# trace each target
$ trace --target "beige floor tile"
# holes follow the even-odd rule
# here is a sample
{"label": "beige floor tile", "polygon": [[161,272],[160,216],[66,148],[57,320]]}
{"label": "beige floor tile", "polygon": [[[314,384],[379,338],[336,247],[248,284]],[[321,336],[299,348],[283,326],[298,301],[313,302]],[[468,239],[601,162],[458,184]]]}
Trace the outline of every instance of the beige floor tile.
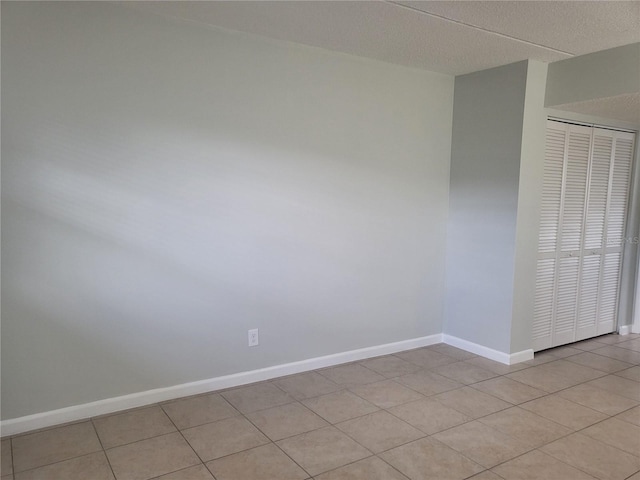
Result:
{"label": "beige floor tile", "polygon": [[606,372],[574,363],[563,359],[544,364],[539,367],[542,371],[552,373],[559,376],[567,378],[576,383],[580,383],[595,379],[606,375]]}
{"label": "beige floor tile", "polygon": [[477,421],[473,421],[433,435],[433,438],[445,444],[486,468],[490,468],[522,454],[531,449],[530,445]]}
{"label": "beige floor tile", "polygon": [[483,467],[447,446],[430,438],[426,438],[415,441],[380,454],[381,458],[412,480],[461,480],[484,470]]}
{"label": "beige floor tile", "polygon": [[629,477],[628,478],[627,480],[640,480],[640,471]]}
{"label": "beige floor tile", "polygon": [[316,477],[316,480],[408,480],[407,478],[388,464],[376,457],[370,457],[354,463],[320,475]]}
{"label": "beige floor tile", "polygon": [[[536,352],[533,359],[528,361],[522,362],[523,364],[529,366],[527,367],[537,366],[554,361],[558,360],[558,357],[551,354],[546,351]],[[599,345],[602,347],[602,344]]]}
{"label": "beige floor tile", "polygon": [[594,338],[593,340],[597,341],[601,343],[609,345],[626,341],[630,338],[624,335],[620,335],[616,333],[609,333],[611,334],[602,335]]}
{"label": "beige floor tile", "polygon": [[585,351],[591,351],[596,349],[601,348],[607,344],[600,342],[596,339],[590,339],[582,341],[572,344],[572,347]]}
{"label": "beige floor tile", "polygon": [[427,348],[433,351],[444,354],[456,359],[461,360],[465,360],[476,357],[477,355],[447,344],[442,343],[434,345],[427,347]]}
{"label": "beige floor tile", "polygon": [[640,459],[589,437],[578,433],[575,433],[567,437],[560,439],[541,448],[542,451],[601,480],[623,480],[640,469]]}
{"label": "beige floor tile", "polygon": [[102,450],[101,446],[92,423],[88,421],[42,431],[35,433],[18,436],[12,439],[14,473],[61,461]]}
{"label": "beige floor tile", "polygon": [[310,474],[314,476],[356,461],[371,455],[369,451],[344,434],[334,427],[327,427],[322,429],[286,439],[277,443],[290,457]]}
{"label": "beige floor tile", "polygon": [[244,414],[281,405],[293,402],[295,399],[272,383],[260,383],[223,392],[222,396],[237,409]]}
{"label": "beige floor tile", "polygon": [[431,350],[427,347],[394,354],[398,357],[422,367],[429,369],[458,361],[458,360],[450,356]]}
{"label": "beige floor tile", "polygon": [[176,431],[176,429],[171,421],[159,406],[151,406],[153,407],[133,410],[129,412],[97,418],[93,420],[95,427],[104,449],[110,448],[169,433]]}
{"label": "beige floor tile", "polygon": [[175,472],[157,477],[153,480],[214,480],[214,478],[209,471],[204,465],[200,464],[195,466],[186,468]]}
{"label": "beige floor tile", "polygon": [[471,384],[486,380],[497,376],[497,374],[488,370],[466,362],[461,361],[434,368],[432,371],[438,374],[446,377],[463,384]]}
{"label": "beige floor tile", "polygon": [[616,372],[616,375],[619,376],[638,382],[640,382],[640,366],[635,366],[628,369]]}
{"label": "beige floor tile", "polygon": [[430,397],[449,407],[453,408],[470,417],[475,418],[481,417],[511,407],[511,404],[492,396],[469,387],[463,387],[463,388],[446,392]]}
{"label": "beige floor tile", "polygon": [[583,384],[558,392],[558,395],[564,398],[608,415],[615,415],[632,407],[638,404],[638,402],[603,389],[590,384]]}
{"label": "beige floor tile", "polygon": [[638,406],[633,408],[619,414],[615,418],[631,423],[637,426],[640,426],[640,406]]}
{"label": "beige floor tile", "polygon": [[490,360],[486,358],[480,356],[471,359],[465,360],[465,362],[477,366],[495,373],[499,375],[503,375],[531,367],[523,362],[511,365],[506,365],[502,363]]}
{"label": "beige floor tile", "polygon": [[330,394],[302,401],[302,403],[330,423],[337,423],[377,411],[378,407],[348,391],[341,391]]}
{"label": "beige floor tile", "polygon": [[266,479],[289,480],[302,480],[308,478],[308,474],[282,452],[275,444],[269,444],[212,461],[206,464],[217,480],[262,480]]}
{"label": "beige floor tile", "polygon": [[145,480],[201,463],[199,459],[180,434],[177,432],[114,448],[106,451],[111,466],[118,480]]}
{"label": "beige floor tile", "polygon": [[547,364],[544,364],[509,374],[506,377],[533,387],[546,392],[551,393],[573,386],[581,382],[580,381],[564,375],[560,375],[549,370],[542,369]]}
{"label": "beige floor tile", "polygon": [[374,371],[387,378],[392,378],[417,372],[422,368],[415,364],[402,359],[393,355],[379,357],[365,360],[360,362],[360,364]]}
{"label": "beige floor tile", "polygon": [[584,352],[567,358],[568,361],[599,370],[608,373],[612,373],[632,367],[631,364],[608,357],[602,355],[598,355],[590,352]]}
{"label": "beige floor tile", "polygon": [[607,415],[563,398],[557,394],[544,397],[519,405],[522,408],[574,430],[579,430],[593,424],[606,419]]}
{"label": "beige floor tile", "polygon": [[432,395],[459,388],[461,388],[463,385],[448,378],[430,371],[423,371],[399,377],[394,379],[395,381],[404,385],[424,395]]}
{"label": "beige floor tile", "polygon": [[12,457],[11,446],[11,439],[6,439],[1,441],[1,449],[0,472],[1,476],[9,475],[13,473]]}
{"label": "beige floor tile", "polygon": [[316,371],[336,384],[347,387],[357,385],[371,383],[384,380],[385,377],[359,364],[355,363],[320,370]]}
{"label": "beige floor tile", "polygon": [[592,353],[607,356],[618,360],[636,365],[640,364],[640,353],[632,350],[626,349],[611,345],[597,349],[593,350]]}
{"label": "beige floor tile", "polygon": [[519,404],[546,395],[546,392],[524,384],[503,376],[474,384],[472,388],[476,389],[513,404]]}
{"label": "beige floor tile", "polygon": [[502,477],[501,477],[494,473],[489,470],[485,470],[485,471],[468,478],[468,480],[503,480]]}
{"label": "beige floor tile", "polygon": [[386,381],[352,387],[351,391],[357,395],[365,399],[375,405],[382,408],[388,408],[424,398],[424,396],[392,380],[384,380]]}
{"label": "beige floor tile", "polygon": [[19,473],[15,475],[16,480],[85,480],[89,479],[94,480],[114,480],[114,477],[104,452],[97,452],[91,454],[71,459]]}
{"label": "beige floor tile", "polygon": [[518,439],[532,448],[541,446],[545,444],[572,433],[572,430],[526,410],[517,407],[513,407],[482,418],[478,421],[517,439]]}
{"label": "beige floor tile", "polygon": [[593,480],[593,477],[538,450],[534,450],[494,468],[493,471],[506,480]]}
{"label": "beige floor tile", "polygon": [[640,457],[640,427],[616,418],[611,418],[587,428],[579,432],[595,439],[624,451]]}
{"label": "beige floor tile", "polygon": [[431,399],[426,399],[408,403],[389,409],[390,413],[404,420],[411,425],[430,435],[467,422],[472,420],[472,418],[463,414],[456,410]]}
{"label": "beige floor tile", "polygon": [[632,380],[614,375],[609,375],[594,380],[588,383],[589,384],[608,391],[615,394],[640,402],[640,385]]}
{"label": "beige floor tile", "polygon": [[546,352],[553,356],[557,358],[566,358],[578,354],[582,353],[582,350],[576,348],[572,345],[567,345],[563,346],[557,347],[546,350]]}
{"label": "beige floor tile", "polygon": [[378,453],[426,436],[423,432],[385,411],[380,411],[368,415],[337,424],[335,426],[353,439],[374,453]]}
{"label": "beige floor tile", "polygon": [[180,430],[232,417],[239,414],[237,410],[230,405],[220,394],[209,394],[185,398],[163,404],[162,408]]}
{"label": "beige floor tile", "polygon": [[248,419],[273,441],[279,440],[313,430],[328,426],[328,423],[309,409],[299,403],[293,403],[247,414]]}
{"label": "beige floor tile", "polygon": [[293,397],[299,400],[310,398],[338,391],[342,388],[322,375],[314,372],[309,372],[283,378],[275,381],[274,383],[283,390]]}
{"label": "beige floor tile", "polygon": [[182,432],[186,439],[204,462],[269,443],[268,439],[253,425],[243,417],[234,417],[227,419],[187,429]]}
{"label": "beige floor tile", "polygon": [[640,339],[633,339],[635,340],[630,340],[616,344],[619,348],[624,348],[638,352],[640,352]]}

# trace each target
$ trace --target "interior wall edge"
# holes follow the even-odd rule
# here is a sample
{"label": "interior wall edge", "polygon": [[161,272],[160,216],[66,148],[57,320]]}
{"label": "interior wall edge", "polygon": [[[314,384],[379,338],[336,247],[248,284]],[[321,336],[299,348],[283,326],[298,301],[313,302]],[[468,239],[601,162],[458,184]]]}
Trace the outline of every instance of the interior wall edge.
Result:
{"label": "interior wall edge", "polygon": [[455,347],[479,355],[488,359],[502,363],[506,365],[511,365],[534,359],[534,353],[532,349],[527,349],[509,354],[509,353],[499,351],[461,338],[446,334],[443,334],[442,342]]}

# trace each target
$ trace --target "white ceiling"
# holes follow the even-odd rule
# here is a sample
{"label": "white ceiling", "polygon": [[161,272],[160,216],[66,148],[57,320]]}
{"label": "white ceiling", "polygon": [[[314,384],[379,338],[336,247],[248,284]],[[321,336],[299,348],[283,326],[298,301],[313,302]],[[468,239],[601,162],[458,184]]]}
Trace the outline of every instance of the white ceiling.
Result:
{"label": "white ceiling", "polygon": [[585,101],[561,105],[553,106],[554,109],[567,111],[599,117],[606,119],[615,119],[623,121],[633,125],[640,125],[640,93],[631,93],[611,97],[601,98]]}
{"label": "white ceiling", "polygon": [[408,66],[458,75],[530,58],[548,62],[640,41],[640,1],[381,1],[293,1],[125,2],[127,6],[164,15],[356,55]]}
{"label": "white ceiling", "polygon": [[[127,6],[161,15],[307,45],[403,65],[455,75],[463,74],[528,59],[551,62],[640,41],[640,0],[632,1],[599,0],[541,1],[418,1],[396,0],[346,1],[158,1],[122,2]],[[640,102],[637,94],[553,107],[562,110],[633,122],[640,125]]]}

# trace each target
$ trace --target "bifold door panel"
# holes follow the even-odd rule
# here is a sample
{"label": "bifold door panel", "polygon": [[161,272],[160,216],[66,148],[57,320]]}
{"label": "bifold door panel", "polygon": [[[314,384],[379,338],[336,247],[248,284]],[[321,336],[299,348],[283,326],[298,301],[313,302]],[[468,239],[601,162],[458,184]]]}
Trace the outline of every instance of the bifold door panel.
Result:
{"label": "bifold door panel", "polygon": [[541,209],[533,334],[533,349],[536,351],[611,332],[615,329],[625,228],[634,144],[634,135],[626,132],[563,123],[549,120],[547,126],[547,136]]}

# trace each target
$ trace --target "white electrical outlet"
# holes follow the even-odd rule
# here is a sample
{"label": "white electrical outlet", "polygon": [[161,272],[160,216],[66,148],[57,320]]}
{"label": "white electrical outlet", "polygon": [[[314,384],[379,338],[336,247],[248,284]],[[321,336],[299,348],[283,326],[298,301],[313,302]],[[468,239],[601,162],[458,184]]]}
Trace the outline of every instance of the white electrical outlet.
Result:
{"label": "white electrical outlet", "polygon": [[252,329],[248,331],[248,346],[250,347],[259,345],[259,333],[258,329]]}

